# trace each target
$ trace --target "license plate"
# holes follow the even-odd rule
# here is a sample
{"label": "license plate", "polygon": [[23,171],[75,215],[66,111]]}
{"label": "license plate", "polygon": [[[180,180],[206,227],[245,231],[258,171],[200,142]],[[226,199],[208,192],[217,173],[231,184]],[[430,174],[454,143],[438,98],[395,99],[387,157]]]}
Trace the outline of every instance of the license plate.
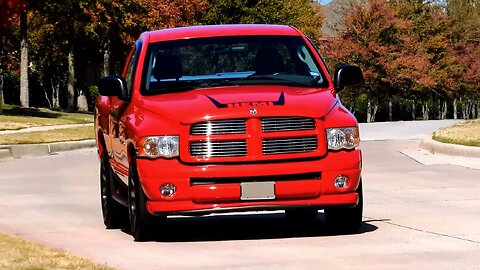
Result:
{"label": "license plate", "polygon": [[241,183],[241,200],[271,200],[275,199],[275,182],[250,182],[246,183]]}

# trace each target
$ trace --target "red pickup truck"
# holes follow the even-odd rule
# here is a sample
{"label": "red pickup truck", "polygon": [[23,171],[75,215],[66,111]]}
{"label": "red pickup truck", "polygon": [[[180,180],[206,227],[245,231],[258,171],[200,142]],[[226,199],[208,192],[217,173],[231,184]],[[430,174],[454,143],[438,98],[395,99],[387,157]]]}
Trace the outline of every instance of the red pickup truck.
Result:
{"label": "red pickup truck", "polygon": [[147,32],[142,34],[129,55],[122,76],[107,76],[99,82],[100,97],[96,101],[95,125],[100,163],[101,198],[104,221],[107,228],[119,227],[129,220],[133,237],[137,241],[147,240],[157,220],[172,215],[200,215],[214,213],[244,211],[284,210],[288,219],[294,220],[314,220],[319,209],[323,209],[327,226],[337,232],[357,232],[361,226],[363,205],[361,177],[362,157],[359,148],[359,131],[356,119],[340,102],[337,93],[346,87],[360,84],[363,80],[362,72],[357,66],[343,65],[337,68],[332,81],[325,63],[313,43],[295,27],[275,25],[222,25],[186,27]]}

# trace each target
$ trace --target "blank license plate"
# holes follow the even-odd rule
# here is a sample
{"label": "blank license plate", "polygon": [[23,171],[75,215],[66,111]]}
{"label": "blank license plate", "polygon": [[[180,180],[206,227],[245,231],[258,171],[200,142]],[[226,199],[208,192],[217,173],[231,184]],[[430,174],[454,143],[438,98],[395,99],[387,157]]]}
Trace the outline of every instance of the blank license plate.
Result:
{"label": "blank license plate", "polygon": [[250,182],[246,183],[241,183],[241,200],[271,200],[275,199],[275,182]]}

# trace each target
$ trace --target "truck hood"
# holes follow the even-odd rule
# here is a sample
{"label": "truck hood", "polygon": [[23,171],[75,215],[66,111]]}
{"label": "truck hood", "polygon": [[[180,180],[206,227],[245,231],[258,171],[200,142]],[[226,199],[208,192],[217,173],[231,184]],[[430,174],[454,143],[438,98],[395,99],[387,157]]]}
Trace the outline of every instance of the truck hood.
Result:
{"label": "truck hood", "polygon": [[315,118],[323,117],[335,106],[337,99],[333,89],[306,88],[276,85],[272,86],[233,86],[198,89],[184,92],[145,96],[137,103],[139,107],[178,123],[189,124],[208,120],[276,116],[299,116]]}

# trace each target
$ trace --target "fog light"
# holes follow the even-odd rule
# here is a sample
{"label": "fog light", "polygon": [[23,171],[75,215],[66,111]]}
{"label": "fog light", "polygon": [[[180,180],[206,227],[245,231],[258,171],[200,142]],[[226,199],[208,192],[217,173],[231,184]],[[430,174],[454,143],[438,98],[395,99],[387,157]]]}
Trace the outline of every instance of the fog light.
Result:
{"label": "fog light", "polygon": [[343,175],[340,175],[336,177],[334,181],[334,185],[335,187],[340,189],[341,188],[347,188],[348,186],[348,177],[347,177]]}
{"label": "fog light", "polygon": [[165,184],[164,184],[160,187],[160,191],[163,196],[169,197],[173,196],[176,191],[176,187],[173,184],[167,183]]}

